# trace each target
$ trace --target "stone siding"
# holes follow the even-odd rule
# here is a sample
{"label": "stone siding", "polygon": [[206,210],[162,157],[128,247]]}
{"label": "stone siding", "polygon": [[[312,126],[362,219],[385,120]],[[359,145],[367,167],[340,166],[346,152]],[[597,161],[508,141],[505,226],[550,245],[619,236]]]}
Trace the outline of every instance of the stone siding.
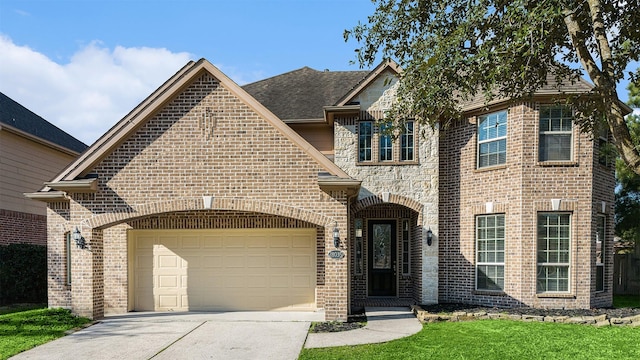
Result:
{"label": "stone siding", "polygon": [[[365,200],[369,198],[384,198],[383,193],[388,193],[390,199],[409,199],[421,205],[417,210],[420,229],[415,232],[420,240],[420,246],[411,248],[421,260],[413,265],[422,267],[415,271],[420,274],[420,279],[415,279],[420,293],[415,297],[416,301],[424,303],[437,303],[438,269],[438,246],[427,247],[424,235],[429,228],[438,235],[438,190],[439,186],[438,173],[438,155],[439,147],[438,131],[430,128],[421,128],[415,123],[414,136],[415,145],[414,152],[416,160],[408,162],[400,162],[400,140],[395,140],[393,145],[394,161],[381,163],[376,160],[379,147],[379,127],[374,125],[374,137],[372,141],[372,161],[368,163],[358,163],[358,124],[360,120],[382,120],[385,110],[390,108],[396,97],[397,81],[390,72],[384,72],[351,101],[360,102],[361,112],[359,116],[336,116],[334,123],[334,162],[352,177],[361,180],[362,184],[358,200]],[[358,295],[362,292],[358,279],[352,279],[352,291]],[[401,284],[403,280],[399,277]]]}

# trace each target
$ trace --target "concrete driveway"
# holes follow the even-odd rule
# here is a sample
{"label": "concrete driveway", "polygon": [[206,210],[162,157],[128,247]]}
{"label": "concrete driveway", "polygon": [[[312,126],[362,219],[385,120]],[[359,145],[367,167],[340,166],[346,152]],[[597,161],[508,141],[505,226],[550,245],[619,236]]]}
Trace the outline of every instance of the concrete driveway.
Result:
{"label": "concrete driveway", "polygon": [[93,360],[106,359],[296,359],[305,341],[311,321],[324,321],[324,312],[307,313],[303,312],[252,312],[198,313],[131,313],[120,316],[110,316],[87,328],[20,354],[11,359],[89,359]]}

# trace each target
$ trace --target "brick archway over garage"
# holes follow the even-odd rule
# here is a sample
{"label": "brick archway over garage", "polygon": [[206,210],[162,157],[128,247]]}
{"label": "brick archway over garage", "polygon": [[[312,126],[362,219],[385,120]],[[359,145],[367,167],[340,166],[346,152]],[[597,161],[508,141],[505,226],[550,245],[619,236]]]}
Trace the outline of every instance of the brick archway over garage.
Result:
{"label": "brick archway over garage", "polygon": [[421,226],[423,219],[423,205],[419,202],[413,199],[408,198],[400,195],[394,194],[389,194],[389,199],[386,203],[380,196],[375,195],[364,198],[359,200],[354,203],[351,207],[352,212],[355,213],[360,211],[368,207],[381,204],[394,204],[401,205],[413,210],[418,213],[417,224]]}
{"label": "brick archway over garage", "polygon": [[200,197],[196,198],[183,198],[153,203],[144,204],[136,207],[131,211],[118,212],[101,214],[95,216],[89,219],[85,220],[87,226],[93,228],[106,228],[137,218],[160,213],[174,212],[196,210],[206,210],[210,209],[221,210],[231,210],[269,214],[301,220],[320,226],[327,228],[333,225],[334,220],[324,215],[306,210],[285,205],[252,199],[242,198],[236,198],[214,197],[210,208],[204,206],[203,198]]}

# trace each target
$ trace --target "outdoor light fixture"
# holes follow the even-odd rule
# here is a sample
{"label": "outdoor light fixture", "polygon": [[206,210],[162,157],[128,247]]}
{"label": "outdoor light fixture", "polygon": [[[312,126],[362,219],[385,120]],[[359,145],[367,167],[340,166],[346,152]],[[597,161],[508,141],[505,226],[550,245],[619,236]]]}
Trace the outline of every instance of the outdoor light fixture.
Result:
{"label": "outdoor light fixture", "polygon": [[77,227],[76,227],[72,234],[72,236],[76,243],[77,247],[81,249],[85,249],[87,247],[85,239],[82,235]]}
{"label": "outdoor light fixture", "polygon": [[333,234],[334,246],[337,248],[341,247],[340,246],[340,235],[338,226],[336,221],[334,225]]}
{"label": "outdoor light fixture", "polygon": [[426,236],[427,234],[427,245],[430,246],[432,245],[433,235],[433,233],[431,229],[429,228],[427,231]]}

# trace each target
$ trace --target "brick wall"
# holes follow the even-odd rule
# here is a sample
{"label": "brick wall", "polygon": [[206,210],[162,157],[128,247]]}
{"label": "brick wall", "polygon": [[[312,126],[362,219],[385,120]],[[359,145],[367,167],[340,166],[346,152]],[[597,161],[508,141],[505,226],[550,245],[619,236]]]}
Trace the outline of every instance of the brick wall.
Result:
{"label": "brick wall", "polygon": [[[324,306],[327,319],[347,319],[347,258],[339,260],[330,259],[325,255],[334,248],[330,232],[325,230],[336,221],[341,229],[347,229],[347,196],[345,190],[325,192],[318,187],[318,173],[324,170],[306,153],[209,74],[205,72],[162,108],[90,171],[98,175],[98,191],[94,194],[71,194],[68,220],[57,219],[68,232],[78,225],[90,244],[96,244],[98,252],[81,251],[72,265],[83,275],[75,278],[71,289],[71,302],[74,309],[81,309],[82,313],[99,317],[103,305],[108,312],[124,312],[127,304],[123,297],[126,287],[123,272],[126,267],[125,236],[127,227],[142,226],[182,226],[193,227],[244,226],[248,224],[258,227],[276,223],[286,226],[300,225],[316,227],[322,240],[319,244],[318,264],[319,272],[318,305]],[[213,196],[213,210],[204,210],[202,196]],[[49,297],[66,299],[69,295],[58,286]],[[225,221],[217,209],[238,211]],[[64,271],[58,264],[50,264],[55,278]],[[49,238],[60,242],[55,233]],[[250,222],[245,216],[253,216]]]}
{"label": "brick wall", "polygon": [[0,245],[16,244],[20,243],[25,244],[47,245],[46,225],[47,221],[46,216],[13,211],[4,209],[0,209]]}
{"label": "brick wall", "polygon": [[[538,112],[540,104],[536,102],[512,104],[508,111],[507,154],[506,164],[484,169],[476,169],[477,146],[476,131],[478,113],[454,123],[446,131],[440,145],[440,239],[439,247],[441,255],[440,301],[496,306],[519,306],[589,308],[592,304],[591,296],[595,280],[593,259],[594,247],[594,202],[599,196],[612,202],[613,186],[611,173],[594,176],[594,146],[588,135],[581,134],[575,125],[573,133],[573,161],[564,163],[538,163]],[[566,294],[536,294],[536,276],[537,216],[539,212],[552,211],[551,199],[561,199],[560,211],[571,213],[570,291]],[[488,213],[486,203],[493,203],[493,213],[505,214],[505,292],[475,291],[475,216]],[[489,112],[503,109],[493,108]],[[599,304],[607,305],[606,300]]]}

